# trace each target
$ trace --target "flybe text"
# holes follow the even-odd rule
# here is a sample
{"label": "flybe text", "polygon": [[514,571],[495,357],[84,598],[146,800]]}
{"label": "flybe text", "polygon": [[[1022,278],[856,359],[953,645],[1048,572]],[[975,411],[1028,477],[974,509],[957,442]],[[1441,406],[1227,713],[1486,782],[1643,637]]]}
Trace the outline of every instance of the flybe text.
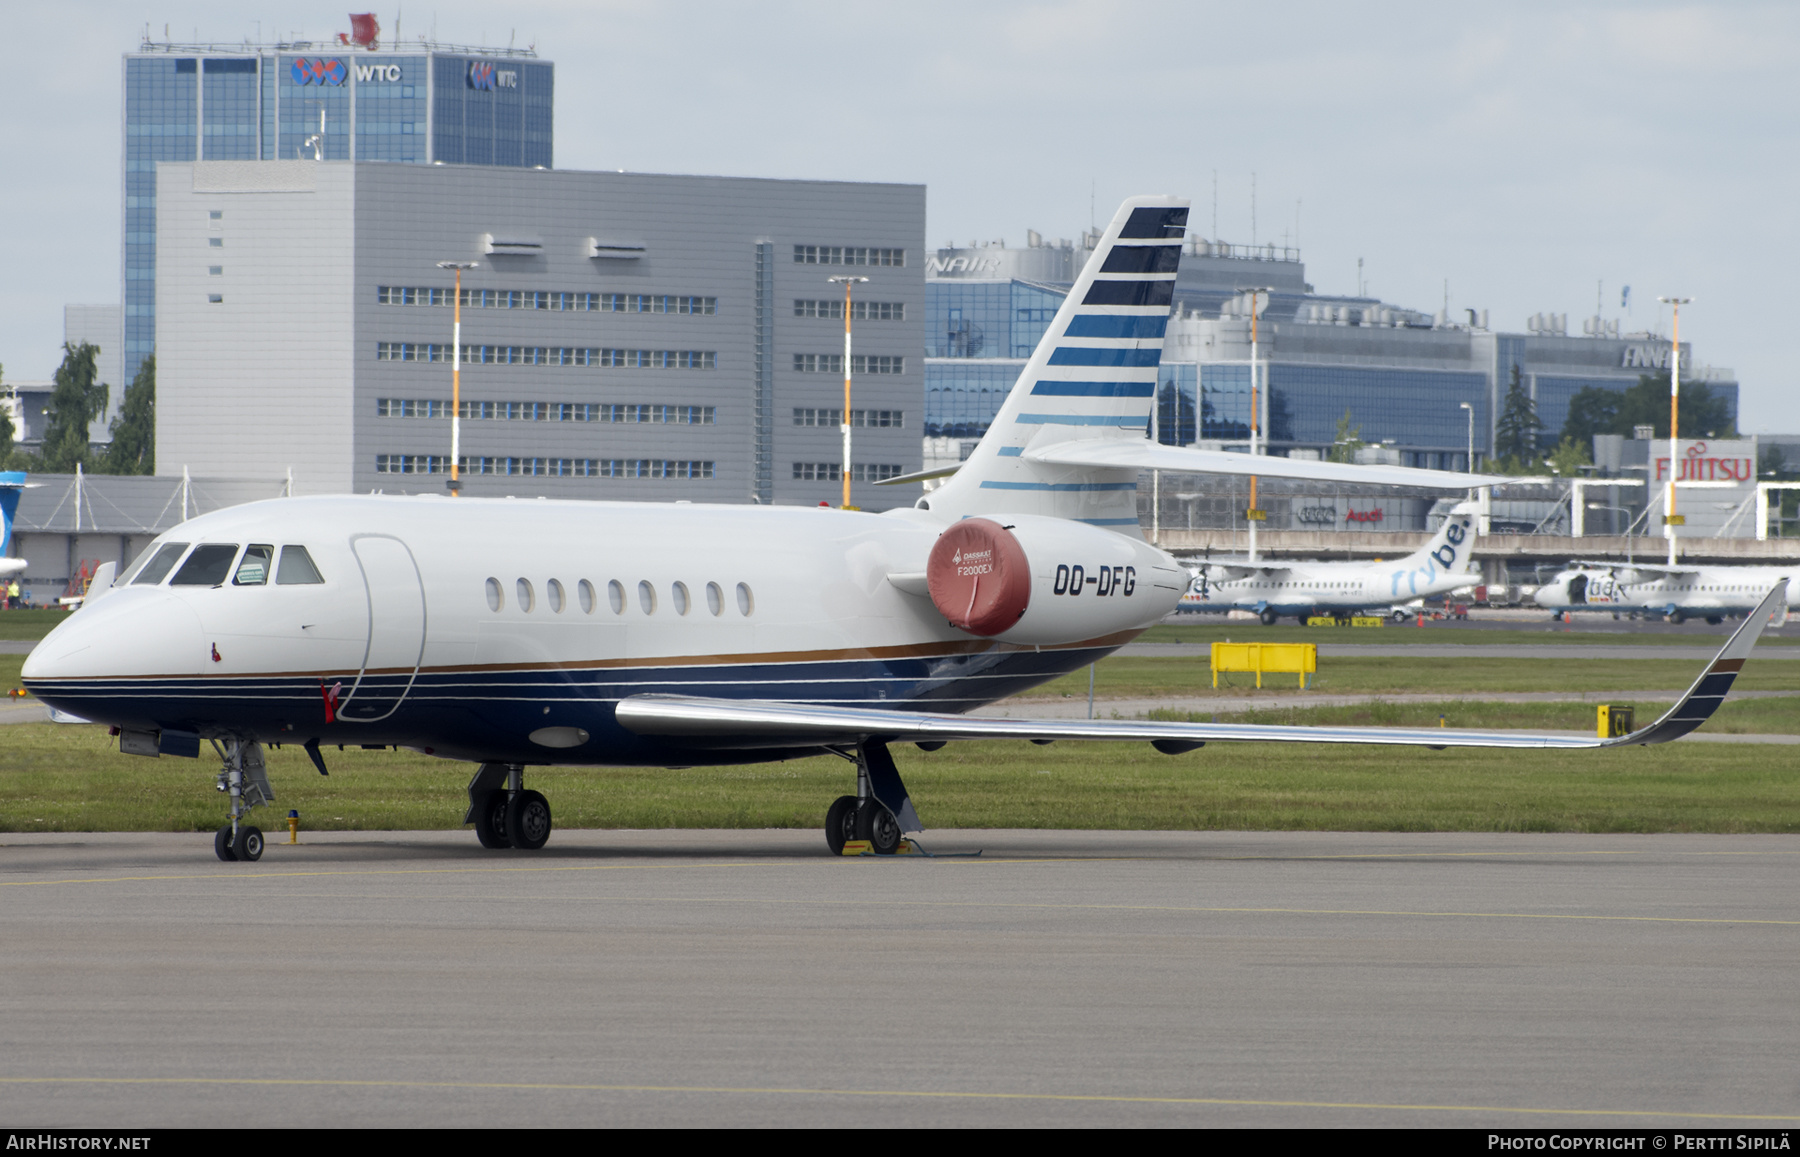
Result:
{"label": "flybe text", "polygon": [[1057,595],[1080,596],[1091,587],[1095,597],[1108,597],[1116,595],[1133,596],[1136,586],[1135,566],[1100,567],[1090,572],[1085,566],[1059,564],[1056,569],[1053,593]]}

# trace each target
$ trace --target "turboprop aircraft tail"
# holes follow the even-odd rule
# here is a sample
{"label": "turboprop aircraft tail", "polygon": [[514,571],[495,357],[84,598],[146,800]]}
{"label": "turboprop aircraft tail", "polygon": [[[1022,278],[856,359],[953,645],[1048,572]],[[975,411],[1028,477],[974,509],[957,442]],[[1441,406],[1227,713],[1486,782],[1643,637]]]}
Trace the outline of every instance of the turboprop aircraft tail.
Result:
{"label": "turboprop aircraft tail", "polygon": [[25,484],[26,476],[25,472],[0,472],[0,557],[5,556],[10,547],[15,514]]}

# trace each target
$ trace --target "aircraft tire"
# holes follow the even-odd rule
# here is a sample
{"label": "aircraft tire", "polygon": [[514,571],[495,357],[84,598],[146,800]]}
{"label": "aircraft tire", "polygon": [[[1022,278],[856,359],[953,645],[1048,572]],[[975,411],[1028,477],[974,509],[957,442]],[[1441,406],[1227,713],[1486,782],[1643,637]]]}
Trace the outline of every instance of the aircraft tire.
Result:
{"label": "aircraft tire", "polygon": [[474,824],[478,841],[482,847],[490,849],[504,849],[512,846],[506,827],[507,792],[493,789],[483,794],[476,804],[474,810]]}
{"label": "aircraft tire", "polygon": [[240,861],[254,862],[260,859],[264,849],[264,836],[260,828],[253,826],[241,826],[238,833],[238,838],[233,848],[235,858]]}
{"label": "aircraft tire", "polygon": [[903,836],[898,821],[889,810],[871,799],[857,810],[857,837],[869,841],[873,851],[879,855],[893,855],[897,850]]}
{"label": "aircraft tire", "polygon": [[1724,621],[1722,616],[1706,616],[1706,622],[1711,625],[1718,625]]}
{"label": "aircraft tire", "polygon": [[1260,619],[1263,625],[1267,626],[1271,626],[1276,624],[1279,618],[1278,614],[1273,609],[1265,609],[1260,614]]}
{"label": "aircraft tire", "polygon": [[825,833],[828,847],[832,855],[841,855],[845,844],[856,837],[858,802],[855,797],[846,795],[838,798],[829,807],[825,823]]}
{"label": "aircraft tire", "polygon": [[1673,624],[1680,625],[1686,622],[1687,618],[1686,614],[1678,610],[1668,616],[1668,621]]}
{"label": "aircraft tire", "polygon": [[232,846],[232,827],[228,824],[218,829],[215,835],[215,852],[219,860],[229,862],[237,861],[238,857]]}
{"label": "aircraft tire", "polygon": [[505,815],[505,829],[512,846],[524,850],[538,850],[547,842],[552,828],[552,819],[549,806],[544,796],[534,791],[522,791],[513,795],[508,802]]}

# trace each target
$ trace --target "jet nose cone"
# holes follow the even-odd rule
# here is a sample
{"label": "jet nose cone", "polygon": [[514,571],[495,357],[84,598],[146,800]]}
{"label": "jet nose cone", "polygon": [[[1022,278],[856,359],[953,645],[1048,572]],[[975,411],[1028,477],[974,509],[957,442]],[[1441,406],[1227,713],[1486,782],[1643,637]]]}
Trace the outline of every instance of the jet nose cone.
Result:
{"label": "jet nose cone", "polygon": [[[191,675],[200,673],[204,634],[198,618],[188,606],[162,590],[116,591],[79,611],[45,637],[27,657],[20,673],[28,685],[70,680],[157,675]],[[33,694],[54,695],[53,688],[32,686]]]}

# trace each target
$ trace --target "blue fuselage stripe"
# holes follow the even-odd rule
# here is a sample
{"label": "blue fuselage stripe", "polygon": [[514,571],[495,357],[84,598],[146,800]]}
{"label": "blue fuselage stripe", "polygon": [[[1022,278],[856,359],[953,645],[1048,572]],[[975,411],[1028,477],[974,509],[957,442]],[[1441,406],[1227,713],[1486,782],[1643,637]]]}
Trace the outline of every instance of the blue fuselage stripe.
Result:
{"label": "blue fuselage stripe", "polygon": [[1079,347],[1058,347],[1053,352],[1047,364],[1055,366],[1114,367],[1142,368],[1160,365],[1161,347],[1149,349],[1114,349]]}

